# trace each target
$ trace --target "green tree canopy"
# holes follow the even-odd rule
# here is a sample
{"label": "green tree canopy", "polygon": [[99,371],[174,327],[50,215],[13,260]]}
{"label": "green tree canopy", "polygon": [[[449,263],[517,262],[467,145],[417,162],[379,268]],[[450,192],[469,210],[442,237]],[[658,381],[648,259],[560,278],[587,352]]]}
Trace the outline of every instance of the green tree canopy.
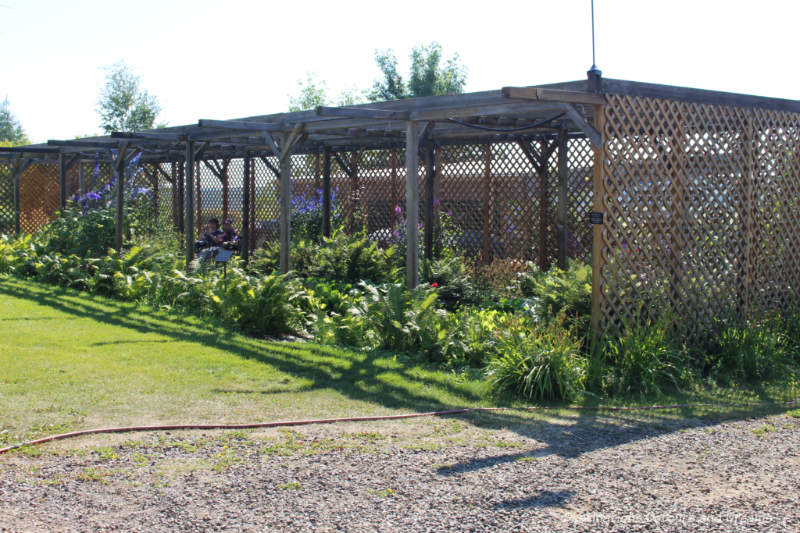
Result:
{"label": "green tree canopy", "polygon": [[467,70],[461,63],[457,53],[444,62],[441,44],[433,42],[427,45],[417,45],[412,50],[410,71],[407,83],[398,72],[396,56],[392,50],[376,51],[375,59],[383,77],[375,82],[369,96],[370,101],[391,100],[400,98],[462,93],[466,82]]}
{"label": "green tree canopy", "polygon": [[10,109],[9,101],[6,97],[0,105],[0,146],[12,146],[28,144],[30,143],[20,123],[13,114]]}
{"label": "green tree canopy", "polygon": [[151,95],[145,90],[140,88],[140,78],[123,62],[119,62],[109,67],[106,77],[106,83],[100,94],[97,110],[101,118],[101,126],[106,134],[115,131],[139,131],[153,128],[157,117],[161,110],[156,97]]}
{"label": "green tree canopy", "polygon": [[363,93],[354,88],[342,91],[335,99],[331,99],[327,94],[328,90],[325,81],[318,79],[313,73],[308,73],[305,80],[298,80],[299,90],[298,96],[289,96],[289,112],[312,110],[319,106],[331,105],[332,104],[339,106],[355,105],[364,102],[365,97]]}

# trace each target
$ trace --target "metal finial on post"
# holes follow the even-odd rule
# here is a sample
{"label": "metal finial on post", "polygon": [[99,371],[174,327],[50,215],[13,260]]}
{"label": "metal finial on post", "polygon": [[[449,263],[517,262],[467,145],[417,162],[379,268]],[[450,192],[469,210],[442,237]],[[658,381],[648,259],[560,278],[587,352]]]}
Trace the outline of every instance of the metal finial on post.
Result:
{"label": "metal finial on post", "polygon": [[592,64],[590,68],[587,72],[588,80],[588,88],[590,92],[598,93],[601,92],[601,80],[602,72],[596,65],[595,27],[594,12],[594,0],[591,0],[591,17],[592,39]]}

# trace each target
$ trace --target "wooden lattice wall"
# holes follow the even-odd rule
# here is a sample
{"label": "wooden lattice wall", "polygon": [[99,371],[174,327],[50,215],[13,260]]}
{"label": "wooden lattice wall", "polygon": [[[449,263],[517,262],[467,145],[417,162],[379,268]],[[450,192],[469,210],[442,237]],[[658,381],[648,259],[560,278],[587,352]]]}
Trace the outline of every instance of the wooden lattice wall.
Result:
{"label": "wooden lattice wall", "polygon": [[652,314],[670,311],[687,330],[699,332],[717,317],[752,316],[759,311],[794,308],[800,299],[800,114],[763,109],[702,104],[632,96],[608,95],[602,121],[604,143],[597,205],[606,214],[597,245],[600,286],[599,316],[601,328],[615,328],[644,312]]}

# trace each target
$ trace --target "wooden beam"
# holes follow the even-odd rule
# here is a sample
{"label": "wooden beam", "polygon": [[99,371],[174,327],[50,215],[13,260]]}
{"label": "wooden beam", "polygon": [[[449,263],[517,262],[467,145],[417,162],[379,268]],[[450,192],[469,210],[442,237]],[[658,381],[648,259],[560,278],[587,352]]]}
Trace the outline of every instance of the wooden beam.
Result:
{"label": "wooden beam", "polygon": [[351,179],[354,177],[355,172],[353,167],[351,167],[350,163],[341,157],[340,153],[334,151],[333,156],[340,166]]}
{"label": "wooden beam", "polygon": [[331,182],[330,178],[331,162],[331,149],[326,147],[323,154],[323,173],[322,178],[323,200],[323,211],[322,232],[325,237],[330,237],[331,233]]}
{"label": "wooden beam", "polygon": [[[243,131],[272,132],[280,132],[289,129],[288,125],[284,123],[255,122],[247,121],[223,120],[199,119],[198,126],[202,128],[213,128]],[[192,136],[193,140],[196,137]]]}
{"label": "wooden beam", "polygon": [[280,160],[281,156],[281,151],[279,146],[275,140],[272,134],[268,131],[264,131],[265,144],[270,148],[275,156]]}
{"label": "wooden beam", "polygon": [[59,164],[59,206],[61,210],[65,209],[66,205],[66,174],[67,170],[65,158],[65,154],[60,153],[58,158]]}
{"label": "wooden beam", "polygon": [[516,99],[555,102],[561,102],[594,105],[601,105],[605,104],[605,100],[604,96],[598,94],[585,92],[531,87],[505,87],[501,89],[502,97]]}
{"label": "wooden beam", "polygon": [[184,193],[185,197],[184,204],[185,252],[186,264],[187,270],[194,257],[194,243],[195,239],[194,214],[194,189],[193,191],[195,164],[194,157],[195,155],[194,142],[190,140],[186,143],[184,169]]}
{"label": "wooden beam", "polygon": [[280,177],[280,170],[273,165],[266,157],[260,156],[258,157],[270,171],[272,171],[275,177],[278,178]]}
{"label": "wooden beam", "polygon": [[146,131],[144,132],[111,132],[110,136],[115,139],[142,140],[152,140],[163,141],[172,144],[179,142],[185,142],[187,139],[187,135],[170,133],[160,133],[152,131]]}
{"label": "wooden beam", "polygon": [[414,290],[418,284],[418,258],[419,254],[418,245],[419,200],[418,153],[417,149],[419,140],[418,125],[415,121],[408,121],[406,133],[406,212],[407,216],[406,225],[406,248],[407,286],[409,290]]}
{"label": "wooden beam", "polygon": [[557,214],[558,227],[557,234],[557,243],[558,265],[563,270],[568,269],[567,256],[567,251],[569,230],[568,225],[568,204],[569,200],[568,195],[568,144],[566,130],[562,129],[556,142],[558,149],[557,169],[558,171],[558,191]]}
{"label": "wooden beam", "polygon": [[[601,133],[586,121],[583,114],[578,111],[572,104],[564,103],[558,104],[567,114],[573,123],[584,132],[596,149],[602,148],[603,141]],[[602,106],[596,106],[596,109],[602,109]]]}
{"label": "wooden beam", "polygon": [[422,110],[411,113],[411,119],[420,121],[433,120],[444,120],[451,118],[478,116],[509,115],[524,113],[558,111],[557,103],[541,102],[516,102],[511,101],[504,103],[478,105],[476,106],[457,106]]}
{"label": "wooden beam", "polygon": [[435,146],[431,143],[426,148],[424,152],[426,172],[425,183],[425,211],[424,216],[425,222],[425,229],[424,240],[426,277],[430,275],[429,269],[431,261],[433,260],[434,226],[435,174]]}
{"label": "wooden beam", "polygon": [[[284,155],[280,158],[280,268],[282,273],[287,273],[291,267],[290,253],[291,237],[291,197],[292,193],[291,186],[291,157],[287,156],[287,152],[283,152]],[[288,147],[290,152],[289,137],[285,134],[281,134],[280,141],[285,150]]]}
{"label": "wooden beam", "polygon": [[291,155],[291,152],[296,143],[299,139],[304,127],[304,123],[295,124],[288,136],[284,137],[281,147],[280,158],[281,160],[285,159]]}
{"label": "wooden beam", "polygon": [[345,107],[338,107],[318,106],[316,109],[316,115],[323,117],[338,117],[361,118],[377,119],[396,120],[408,120],[411,114],[406,111],[398,111],[394,110]]}
{"label": "wooden beam", "polygon": [[251,200],[250,195],[250,183],[252,179],[252,161],[250,154],[246,154],[244,160],[244,167],[242,189],[242,222],[240,244],[240,252],[243,260],[246,264],[249,258],[250,240],[250,204]]}
{"label": "wooden beam", "polygon": [[115,248],[118,252],[122,251],[123,240],[125,199],[124,195],[125,189],[125,166],[126,160],[125,158],[128,146],[127,142],[123,141],[120,145],[114,164],[114,169],[117,175],[116,198],[117,202],[116,209],[115,242]]}
{"label": "wooden beam", "polygon": [[[604,175],[604,150],[602,144],[600,146],[594,145],[593,172],[593,211],[604,213],[604,224],[592,224],[592,295],[591,330],[595,339],[599,338],[600,330],[603,297],[602,284],[602,271],[604,266],[603,239],[603,229],[608,213],[605,213],[605,203],[604,196],[605,192]],[[604,106],[596,106],[595,111],[595,124],[601,132],[604,127]]]}

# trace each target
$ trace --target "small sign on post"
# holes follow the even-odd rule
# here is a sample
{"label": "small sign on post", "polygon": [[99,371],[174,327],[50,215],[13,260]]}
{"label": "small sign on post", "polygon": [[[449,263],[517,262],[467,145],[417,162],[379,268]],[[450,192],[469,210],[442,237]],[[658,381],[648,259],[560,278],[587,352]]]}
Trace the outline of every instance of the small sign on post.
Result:
{"label": "small sign on post", "polygon": [[593,211],[589,213],[589,218],[590,224],[595,225],[602,225],[604,222],[604,212],[597,212]]}
{"label": "small sign on post", "polygon": [[227,263],[232,256],[234,252],[233,250],[228,250],[220,248],[217,251],[214,257],[214,262],[223,264],[223,278],[226,278],[227,274]]}

